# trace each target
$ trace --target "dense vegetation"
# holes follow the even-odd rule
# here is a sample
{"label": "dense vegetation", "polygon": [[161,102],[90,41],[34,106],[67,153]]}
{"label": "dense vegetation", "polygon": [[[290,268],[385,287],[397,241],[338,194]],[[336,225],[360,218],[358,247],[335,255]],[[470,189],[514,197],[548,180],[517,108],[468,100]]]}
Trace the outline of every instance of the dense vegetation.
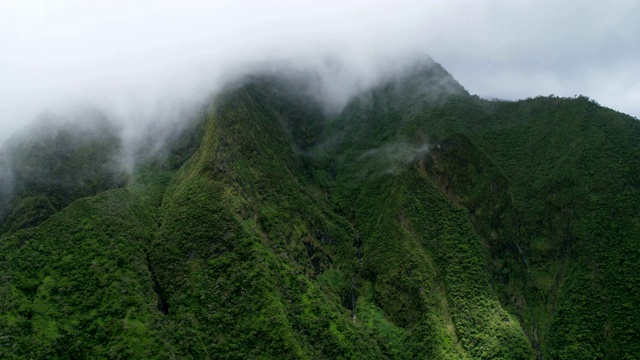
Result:
{"label": "dense vegetation", "polygon": [[228,88],[157,157],[141,156],[130,174],[118,167],[122,151],[117,130],[100,118],[93,127],[81,128],[69,124],[26,138],[16,137],[3,148],[0,165],[0,358],[314,358],[560,359],[633,358],[640,353],[640,173],[640,126],[634,118],[603,108],[587,98],[542,97],[515,102],[488,101],[469,95],[439,64],[425,63],[356,96],[339,114],[328,114],[303,83],[274,76],[253,76]]}

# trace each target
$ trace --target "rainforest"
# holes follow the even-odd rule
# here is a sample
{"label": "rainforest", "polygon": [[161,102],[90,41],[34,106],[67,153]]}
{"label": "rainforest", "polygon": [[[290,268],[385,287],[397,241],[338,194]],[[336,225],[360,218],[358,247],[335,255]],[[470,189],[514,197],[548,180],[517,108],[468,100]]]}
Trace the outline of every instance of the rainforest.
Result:
{"label": "rainforest", "polygon": [[516,101],[487,100],[470,94],[439,64],[428,58],[356,94],[339,110],[330,110],[308,89],[315,77],[259,72],[234,80],[157,147],[152,130],[132,150],[123,143],[118,126],[98,110],[83,112],[81,120],[39,121],[38,131],[17,132],[0,149],[0,358],[7,359],[503,359],[634,359],[640,354],[640,123],[633,117],[602,106],[587,97],[543,96]]}

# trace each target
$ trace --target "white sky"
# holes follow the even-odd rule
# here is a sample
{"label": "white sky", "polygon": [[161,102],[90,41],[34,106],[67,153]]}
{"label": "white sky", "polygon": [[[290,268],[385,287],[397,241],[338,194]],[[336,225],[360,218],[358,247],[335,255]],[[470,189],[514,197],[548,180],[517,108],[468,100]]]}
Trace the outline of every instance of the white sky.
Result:
{"label": "white sky", "polygon": [[302,0],[166,1],[114,1],[0,0],[0,143],[44,110],[57,111],[81,102],[92,102],[116,109],[128,121],[152,116],[169,103],[198,102],[219,84],[221,76],[240,71],[252,62],[271,59],[303,59],[302,63],[314,64],[328,54],[345,65],[354,79],[368,79],[406,54],[427,53],[444,66],[470,93],[489,98],[513,99],[552,94],[563,96],[584,94],[611,108],[640,117],[640,0],[595,1],[513,1],[403,1],[399,0],[335,1]]}

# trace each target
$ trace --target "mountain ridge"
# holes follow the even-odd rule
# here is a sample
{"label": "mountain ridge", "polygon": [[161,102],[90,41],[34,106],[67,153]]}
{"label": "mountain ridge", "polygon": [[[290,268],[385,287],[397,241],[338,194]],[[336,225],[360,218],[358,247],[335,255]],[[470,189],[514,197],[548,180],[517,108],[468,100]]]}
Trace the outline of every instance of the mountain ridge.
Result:
{"label": "mountain ridge", "polygon": [[[77,198],[43,218],[28,214],[15,226],[3,221],[0,243],[2,278],[0,285],[3,358],[124,357],[241,358],[555,358],[632,357],[639,349],[633,340],[640,326],[633,320],[640,296],[636,296],[638,244],[640,126],[630,117],[602,108],[589,99],[537,98],[514,102],[487,101],[471,95],[435,62],[355,96],[338,115],[323,111],[321,102],[296,89],[295,80],[262,75],[248,78],[219,95],[208,110],[169,145],[168,158],[142,158],[131,175],[90,190],[35,187],[16,194],[12,208],[39,209],[28,198],[48,199],[66,191]],[[112,157],[78,158],[73,153],[93,154],[78,145],[67,160],[72,169],[112,161]],[[100,149],[100,138],[89,140],[89,149]]]}

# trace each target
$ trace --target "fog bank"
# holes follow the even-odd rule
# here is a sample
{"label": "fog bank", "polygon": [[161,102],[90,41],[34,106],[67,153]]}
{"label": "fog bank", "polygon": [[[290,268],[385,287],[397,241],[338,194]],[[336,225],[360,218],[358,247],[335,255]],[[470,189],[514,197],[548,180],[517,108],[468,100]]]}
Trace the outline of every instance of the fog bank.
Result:
{"label": "fog bank", "polygon": [[313,68],[320,76],[319,91],[329,106],[339,107],[350,94],[375,82],[387,71],[392,71],[417,54],[429,54],[446,68],[470,92],[488,98],[514,99],[553,93],[560,96],[587,95],[602,104],[640,117],[640,67],[637,62],[640,51],[640,3],[628,0],[613,3],[602,1],[568,1],[560,3],[549,1],[388,1],[379,0],[339,2],[293,1],[154,1],[21,1],[7,0],[0,5],[0,143],[44,111],[63,112],[79,103],[89,103],[114,113],[124,126],[135,129],[148,122],[173,121],[184,111],[205,101],[228,79],[269,63],[288,63],[291,68]]}

